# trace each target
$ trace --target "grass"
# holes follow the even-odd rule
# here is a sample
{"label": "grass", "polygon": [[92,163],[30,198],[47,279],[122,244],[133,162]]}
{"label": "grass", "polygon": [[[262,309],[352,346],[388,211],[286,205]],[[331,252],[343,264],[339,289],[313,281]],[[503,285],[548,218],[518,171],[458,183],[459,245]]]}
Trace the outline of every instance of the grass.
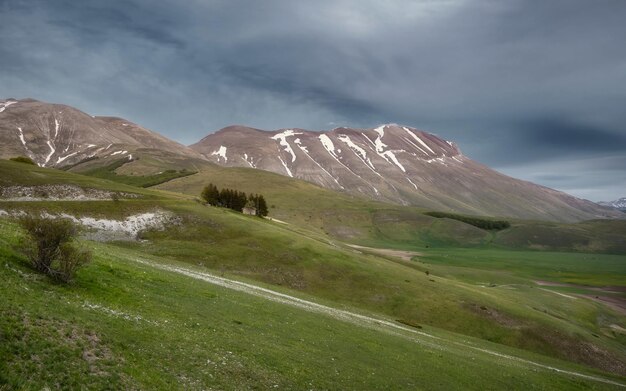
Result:
{"label": "grass", "polygon": [[[19,236],[12,225],[2,221],[0,225],[0,267],[3,277],[0,284],[0,293],[5,300],[0,301],[0,388],[8,389],[77,388],[100,389],[266,389],[270,388],[287,389],[482,389],[523,388],[612,389],[609,385],[504,360],[455,344],[465,340],[481,349],[495,349],[499,352],[592,375],[598,373],[582,367],[425,327],[426,331],[445,340],[437,345],[414,341],[404,333],[391,334],[308,312],[135,263],[131,259],[146,255],[102,244],[92,244],[96,257],[94,263],[80,272],[72,286],[55,285],[24,266],[24,259],[12,249]],[[147,257],[155,262],[169,263],[160,257]]]}
{"label": "grass", "polygon": [[468,248],[498,248],[626,254],[626,220],[602,220],[572,224],[506,219],[512,227],[497,232],[484,230],[461,221],[450,219],[440,219],[427,215],[429,211],[419,208],[381,203],[324,189],[309,183],[264,171],[245,168],[226,168],[214,165],[206,165],[199,168],[198,174],[169,181],[155,187],[161,189],[197,197],[205,185],[212,182],[219,187],[236,188],[247,193],[264,194],[269,206],[269,216],[290,223],[295,229],[361,245],[391,248],[407,248],[412,249],[461,247]]}
{"label": "grass", "polygon": [[[320,357],[294,364],[297,349],[319,355],[321,351],[302,347],[291,335],[311,341],[335,341],[323,346],[327,355],[334,344],[345,352],[339,374],[350,374],[345,382],[331,378],[344,388],[383,388],[378,378],[366,381],[357,375],[380,366],[379,358],[399,367],[387,373],[395,379],[412,379],[393,388],[461,388],[465,379],[476,379],[472,374],[428,364],[411,376],[408,364],[398,364],[401,359],[415,366],[430,357],[401,346],[407,344],[388,335],[379,342],[392,350],[377,356],[378,342],[365,355],[366,364],[348,359],[360,341],[378,341],[377,334],[295,311],[203,284],[136,265],[131,260],[145,257],[159,262],[180,264],[267,286],[280,291],[351,310],[376,314],[459,340],[468,339],[481,346],[495,346],[501,351],[524,349],[523,355],[541,354],[616,373],[625,373],[624,336],[615,330],[626,327],[626,318],[597,303],[584,299],[574,301],[534,286],[533,279],[554,279],[592,285],[623,285],[624,256],[592,254],[502,250],[495,243],[502,234],[537,223],[515,221],[511,229],[495,234],[458,221],[432,218],[417,209],[381,204],[340,195],[333,200],[332,193],[306,183],[285,178],[283,193],[274,189],[267,203],[282,202],[269,210],[291,224],[280,224],[193,202],[194,186],[204,183],[207,172],[162,184],[158,187],[185,192],[189,195],[133,187],[96,178],[34,167],[18,175],[10,170],[12,163],[1,163],[0,170],[6,170],[5,183],[76,183],[82,186],[138,192],[143,198],[118,201],[64,202],[0,202],[0,209],[43,210],[117,219],[156,208],[168,210],[180,216],[182,224],[142,233],[144,241],[95,244],[96,262],[80,274],[75,286],[67,288],[53,285],[30,274],[13,248],[17,239],[16,227],[5,221],[0,224],[1,251],[12,279],[3,280],[7,311],[6,340],[19,346],[18,335],[10,333],[21,322],[32,326],[31,315],[39,313],[63,334],[76,334],[78,342],[64,344],[63,354],[72,355],[92,343],[89,336],[94,332],[105,345],[92,348],[104,367],[96,371],[120,374],[113,388],[133,388],[136,381],[144,388],[166,388],[192,378],[216,388],[250,388],[254,381],[270,386],[262,379],[280,379],[282,388],[306,388],[305,378],[315,375],[317,388],[335,388],[323,374],[337,367],[338,363],[319,363]],[[241,358],[241,382],[227,387],[226,379],[239,373],[223,373],[221,382],[212,382],[179,351],[172,359],[182,360],[181,366],[158,356],[175,347],[201,355],[224,344],[206,345],[213,329],[253,324],[257,317],[273,327],[245,329],[242,333],[262,332],[272,343],[265,344],[250,333],[238,350],[244,356],[245,346],[264,346],[265,355]],[[373,247],[393,247],[417,250],[425,254],[417,260],[405,261],[363,253],[343,245],[335,239],[341,226],[345,235],[363,229],[351,240]],[[150,320],[168,319],[169,310],[175,312],[181,329],[166,329],[190,336],[167,336],[144,321],[133,337],[115,334],[129,325],[127,318],[111,315],[120,312]],[[24,369],[0,370],[10,387],[41,388],[41,383],[22,383],[32,369],[25,363],[27,352],[55,339],[44,332],[34,345],[11,347],[3,355],[22,348]],[[166,360],[158,370],[184,375],[152,380],[157,371],[146,370],[136,351],[146,353],[152,361]],[[209,309],[199,309],[205,289],[221,297],[236,297]],[[575,228],[608,235],[610,226],[591,221]],[[240,190],[256,192],[255,186],[266,186],[248,175],[246,170]],[[452,383],[425,380],[428,370],[451,375]],[[201,319],[202,330],[185,329],[185,320]],[[121,357],[127,367],[107,361],[109,357]],[[230,340],[237,337],[224,331],[214,337]],[[279,321],[293,311],[294,324]],[[114,318],[99,325],[103,311]],[[76,376],[86,369],[76,358]],[[61,309],[63,315],[54,316],[47,307]],[[482,382],[468,383],[490,388],[489,378]],[[47,302],[45,292],[52,292],[55,301]],[[536,378],[537,384],[553,384],[549,380]],[[335,332],[339,334],[316,334],[317,329]],[[294,215],[300,202],[305,214]],[[507,386],[497,375],[493,384]],[[265,315],[253,311],[271,307]],[[232,179],[216,176],[215,183]],[[80,326],[75,332],[66,322]],[[40,296],[23,295],[30,290]],[[490,368],[489,359],[482,368]]]}
{"label": "grass", "polygon": [[[604,333],[613,324],[624,324],[624,318],[588,301],[581,301],[574,309],[566,299],[535,288],[531,279],[509,275],[526,285],[517,290],[499,289],[487,291],[473,283],[451,278],[428,265],[414,262],[408,264],[359,253],[352,249],[329,245],[326,241],[295,233],[285,226],[230,212],[224,209],[178,203],[169,207],[184,219],[185,224],[163,231],[148,232],[143,235],[145,242],[118,244],[126,248],[209,268],[218,273],[224,273],[298,291],[330,302],[383,314],[407,322],[438,327],[488,340],[594,365],[602,365],[602,355],[593,358],[586,351],[586,342],[602,350],[619,352],[619,344],[612,336],[596,340],[590,333]],[[611,321],[600,323],[593,320],[600,317]],[[480,306],[490,308],[490,313],[479,311]],[[471,269],[481,275],[481,269]],[[425,270],[433,270],[429,277]]]}
{"label": "grass", "polygon": [[133,186],[145,188],[154,186],[174,179],[196,174],[196,171],[189,171],[186,169],[177,170],[171,169],[167,169],[152,175],[122,175],[117,173],[115,171],[130,161],[126,158],[118,159],[106,165],[91,169],[82,173],[86,175],[100,178],[122,183]]}
{"label": "grass", "polygon": [[67,184],[75,185],[81,187],[137,194],[144,198],[149,199],[162,198],[164,194],[133,186],[103,179],[72,173],[54,169],[42,168],[21,163],[4,160],[0,160],[0,186],[35,186],[44,185]]}
{"label": "grass", "polygon": [[626,273],[626,256],[621,255],[562,252],[516,251],[491,249],[485,250],[466,250],[449,248],[451,249],[431,249],[419,260],[424,263],[479,270],[504,270],[511,275],[532,280],[545,280],[557,282],[587,285],[592,286],[608,286],[615,285],[626,286],[623,278]]}

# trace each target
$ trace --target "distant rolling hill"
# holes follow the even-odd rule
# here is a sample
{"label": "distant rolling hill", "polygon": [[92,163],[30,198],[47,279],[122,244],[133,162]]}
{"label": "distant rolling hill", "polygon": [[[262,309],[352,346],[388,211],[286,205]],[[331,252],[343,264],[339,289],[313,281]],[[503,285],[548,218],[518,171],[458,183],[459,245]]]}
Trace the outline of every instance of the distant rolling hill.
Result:
{"label": "distant rolling hill", "polygon": [[300,129],[285,129],[269,132],[242,126],[231,126],[209,135],[190,147],[207,159],[223,166],[257,168],[308,181],[333,190],[359,195],[378,200],[439,210],[450,210],[465,213],[560,221],[576,221],[595,218],[619,217],[615,211],[561,192],[501,174],[465,156],[455,144],[411,127],[390,124],[371,129],[338,128],[327,132],[317,132]]}

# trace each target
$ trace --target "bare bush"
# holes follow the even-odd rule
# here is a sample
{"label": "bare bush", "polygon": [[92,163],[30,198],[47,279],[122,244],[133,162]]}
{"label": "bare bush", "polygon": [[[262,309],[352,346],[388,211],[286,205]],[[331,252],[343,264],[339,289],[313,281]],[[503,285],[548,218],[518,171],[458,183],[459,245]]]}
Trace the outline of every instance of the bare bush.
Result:
{"label": "bare bush", "polygon": [[71,221],[67,219],[53,219],[31,216],[27,216],[20,219],[21,226],[25,229],[28,235],[28,240],[25,244],[25,251],[34,269],[62,282],[68,282],[73,279],[77,270],[91,260],[91,253],[87,250],[76,247],[74,240],[78,232],[78,227]]}

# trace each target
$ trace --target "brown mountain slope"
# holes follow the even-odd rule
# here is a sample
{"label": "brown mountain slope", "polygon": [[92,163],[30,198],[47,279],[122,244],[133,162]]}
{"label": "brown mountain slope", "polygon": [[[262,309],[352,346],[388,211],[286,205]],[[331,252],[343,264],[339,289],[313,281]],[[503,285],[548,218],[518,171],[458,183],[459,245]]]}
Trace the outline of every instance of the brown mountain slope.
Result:
{"label": "brown mountain slope", "polygon": [[54,167],[69,166],[88,159],[110,157],[114,158],[127,157],[130,161],[134,152],[140,149],[149,149],[193,157],[199,157],[197,153],[184,146],[129,121],[120,118],[91,116],[74,108],[65,105],[45,103],[31,99],[17,100],[0,100],[0,157],[7,158],[21,155],[31,157],[39,166]]}
{"label": "brown mountain slope", "polygon": [[555,190],[512,178],[497,172],[464,156],[455,144],[414,128],[391,124],[372,129],[338,128],[328,132],[317,132],[298,129],[285,129],[269,132],[242,126],[231,126],[209,135],[190,147],[211,161],[226,166],[257,168],[309,181],[334,190],[362,195],[379,200],[440,210],[450,210],[465,213],[560,221],[575,221],[595,218],[618,217],[617,213],[589,201],[580,199]]}
{"label": "brown mountain slope", "polygon": [[91,116],[72,107],[26,99],[20,100],[0,100],[0,159],[22,155],[29,156],[40,166],[55,167],[71,167],[75,170],[84,171],[124,159],[133,162],[116,169],[124,175],[147,175],[171,168],[198,169],[206,160],[227,166],[252,167],[306,180],[331,189],[379,200],[440,210],[449,210],[463,213],[563,221],[575,221],[594,218],[623,217],[623,213],[540,186],[505,176],[464,156],[454,144],[413,128],[391,124],[372,129],[339,128],[328,132],[315,132],[298,129],[287,129],[271,132],[240,126],[229,127],[210,135],[191,147],[184,146],[122,118]]}

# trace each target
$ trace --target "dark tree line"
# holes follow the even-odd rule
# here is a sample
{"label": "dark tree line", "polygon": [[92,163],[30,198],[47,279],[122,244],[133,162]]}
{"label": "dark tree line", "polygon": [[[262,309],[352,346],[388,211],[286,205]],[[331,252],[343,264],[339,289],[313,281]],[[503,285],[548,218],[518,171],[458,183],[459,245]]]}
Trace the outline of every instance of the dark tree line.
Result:
{"label": "dark tree line", "polygon": [[205,186],[201,194],[201,198],[210,205],[224,207],[241,212],[243,211],[244,207],[250,207],[255,208],[257,216],[267,216],[268,212],[267,204],[263,196],[258,194],[251,194],[248,196],[245,192],[241,192],[237,190],[225,188],[220,190],[213,184],[211,183]]}
{"label": "dark tree line", "polygon": [[477,217],[465,216],[451,213],[441,212],[426,212],[425,214],[433,217],[440,218],[448,218],[460,221],[477,227],[486,230],[502,230],[510,227],[510,223],[508,221],[500,220],[496,220],[484,219]]}

